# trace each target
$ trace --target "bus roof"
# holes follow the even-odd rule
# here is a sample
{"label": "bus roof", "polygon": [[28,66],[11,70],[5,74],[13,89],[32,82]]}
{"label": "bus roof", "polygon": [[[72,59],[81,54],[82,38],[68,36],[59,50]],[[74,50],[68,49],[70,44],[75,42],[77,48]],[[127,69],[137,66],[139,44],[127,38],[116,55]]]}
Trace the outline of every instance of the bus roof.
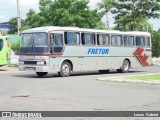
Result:
{"label": "bus roof", "polygon": [[46,26],[44,27],[39,27],[26,30],[22,31],[22,33],[32,33],[41,32],[45,32],[60,31],[73,31],[86,32],[90,32],[101,33],[116,34],[132,35],[148,35],[149,37],[150,33],[146,32],[134,31],[130,31],[124,32],[126,31],[111,30],[104,30],[88,29],[84,28],[72,27],[68,27],[52,26]]}

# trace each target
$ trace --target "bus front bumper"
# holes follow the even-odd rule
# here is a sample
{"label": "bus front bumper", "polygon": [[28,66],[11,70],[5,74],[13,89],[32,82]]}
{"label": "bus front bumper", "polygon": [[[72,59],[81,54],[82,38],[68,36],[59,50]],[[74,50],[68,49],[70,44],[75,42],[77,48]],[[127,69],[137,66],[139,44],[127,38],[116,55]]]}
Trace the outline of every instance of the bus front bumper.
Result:
{"label": "bus front bumper", "polygon": [[42,72],[49,72],[49,66],[37,66],[23,65],[19,65],[19,70],[22,71],[29,71]]}

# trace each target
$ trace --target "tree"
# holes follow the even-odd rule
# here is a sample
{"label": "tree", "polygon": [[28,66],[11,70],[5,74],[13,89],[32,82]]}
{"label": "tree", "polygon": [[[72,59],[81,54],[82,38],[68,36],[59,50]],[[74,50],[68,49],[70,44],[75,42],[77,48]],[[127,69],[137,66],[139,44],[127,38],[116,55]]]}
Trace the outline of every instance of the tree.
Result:
{"label": "tree", "polygon": [[25,21],[25,25],[24,29],[29,28],[37,27],[42,26],[50,26],[48,25],[55,26],[74,26],[84,28],[103,28],[103,23],[102,25],[101,19],[103,15],[103,13],[98,11],[98,9],[90,10],[88,6],[89,0],[66,0],[68,1],[61,0],[57,0],[53,1],[49,0],[40,0],[39,5],[40,3],[40,12],[36,14],[34,10],[30,10],[27,14],[27,17]]}
{"label": "tree", "polygon": [[42,16],[41,16],[38,14],[32,9],[31,8],[27,14],[27,18],[25,20],[25,24],[23,28],[22,27],[23,30],[26,29],[37,27],[43,26],[45,22],[45,18]]}
{"label": "tree", "polygon": [[14,17],[12,18],[7,22],[12,25],[11,26],[11,27],[8,33],[11,34],[15,34],[17,31],[17,17]]}
{"label": "tree", "polygon": [[160,28],[158,31],[154,31],[152,34],[152,47],[153,45],[152,50],[152,55],[155,57],[159,57],[160,55]]}
{"label": "tree", "polygon": [[112,7],[113,8],[115,5],[115,4],[114,0],[101,0],[101,2],[98,2],[97,7],[98,5],[99,9],[103,11],[104,13],[104,14],[110,11]]}
{"label": "tree", "polygon": [[17,55],[19,53],[20,45],[20,41],[18,41],[16,42],[11,45],[11,50],[12,48],[13,52],[14,50]]}
{"label": "tree", "polygon": [[[17,32],[17,17],[14,17],[12,18],[7,22],[12,25],[11,26],[11,27],[9,31],[8,30],[8,34],[16,34]],[[21,20],[21,22],[22,28],[24,26],[25,22],[22,18]],[[21,27],[20,29],[22,29]]]}
{"label": "tree", "polygon": [[[114,27],[114,29],[118,29],[124,31],[130,31],[131,30],[129,25],[131,24],[125,24],[127,23],[127,19],[130,19],[128,15],[127,15],[123,17],[118,20],[118,24]],[[148,19],[145,19],[141,22],[140,22],[139,26],[136,27],[136,30],[139,31],[153,32],[154,30],[153,29],[153,25],[148,22]]]}
{"label": "tree", "polygon": [[[113,6],[110,10],[114,15],[115,13],[115,20],[118,25],[118,28],[121,29],[127,28],[132,31],[138,30],[138,28],[141,24],[141,23],[147,19],[148,21],[148,19],[153,17],[154,18],[158,18],[160,14],[158,11],[160,10],[160,1],[158,0],[113,0],[112,2],[112,6]],[[103,0],[103,4],[107,6],[108,5],[104,2],[109,0]],[[107,9],[108,11],[108,8]]]}

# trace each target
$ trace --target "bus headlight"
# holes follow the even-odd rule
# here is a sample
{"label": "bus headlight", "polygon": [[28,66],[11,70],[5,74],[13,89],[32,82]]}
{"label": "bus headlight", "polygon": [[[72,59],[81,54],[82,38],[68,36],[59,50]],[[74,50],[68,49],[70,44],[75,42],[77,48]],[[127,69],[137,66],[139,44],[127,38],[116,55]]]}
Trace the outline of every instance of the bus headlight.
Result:
{"label": "bus headlight", "polygon": [[45,65],[46,64],[45,60],[44,62],[39,62],[38,60],[37,65]]}

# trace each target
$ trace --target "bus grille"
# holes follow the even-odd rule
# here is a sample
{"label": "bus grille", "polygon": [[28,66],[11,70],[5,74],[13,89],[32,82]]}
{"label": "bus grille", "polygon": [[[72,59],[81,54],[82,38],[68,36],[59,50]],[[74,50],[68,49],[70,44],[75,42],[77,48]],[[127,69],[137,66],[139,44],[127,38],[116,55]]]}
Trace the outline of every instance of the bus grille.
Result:
{"label": "bus grille", "polygon": [[37,61],[24,61],[24,64],[37,64]]}

